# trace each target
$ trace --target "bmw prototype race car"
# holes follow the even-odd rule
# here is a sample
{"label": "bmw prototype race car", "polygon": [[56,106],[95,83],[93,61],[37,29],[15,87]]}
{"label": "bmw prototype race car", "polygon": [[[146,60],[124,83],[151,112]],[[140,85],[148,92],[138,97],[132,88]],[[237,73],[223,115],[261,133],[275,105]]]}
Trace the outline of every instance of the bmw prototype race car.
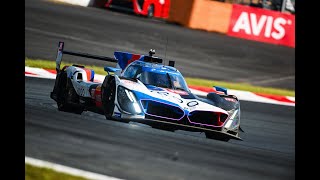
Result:
{"label": "bmw prototype race car", "polygon": [[[170,131],[181,130],[204,132],[207,138],[225,141],[232,139],[242,140],[239,136],[240,124],[240,103],[236,96],[227,94],[227,89],[220,87],[215,87],[216,91],[210,93],[205,97],[199,97],[191,93],[183,76],[174,66],[175,61],[169,61],[169,65],[163,65],[162,59],[154,56],[155,52],[151,50],[148,55],[142,55],[116,51],[113,58],[74,52],[64,50],[64,42],[59,42],[56,64],[57,75],[54,87],[50,97],[57,102],[58,110],[80,114],[84,111],[90,111],[102,114],[108,119],[124,122],[134,121],[149,125],[154,128],[162,129]],[[83,66],[79,65],[66,66],[61,69],[60,66],[63,54],[78,56],[114,62],[117,63],[116,67],[104,67],[104,70],[109,73],[105,77],[104,81],[100,83],[94,81],[94,71]]]}

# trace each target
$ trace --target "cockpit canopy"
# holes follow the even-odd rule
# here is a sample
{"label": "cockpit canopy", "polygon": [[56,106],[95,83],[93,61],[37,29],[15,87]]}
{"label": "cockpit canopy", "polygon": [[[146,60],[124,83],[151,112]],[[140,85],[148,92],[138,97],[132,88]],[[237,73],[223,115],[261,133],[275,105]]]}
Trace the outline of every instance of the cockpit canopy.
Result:
{"label": "cockpit canopy", "polygon": [[139,61],[136,61],[132,63],[123,71],[122,76],[123,77],[131,79],[138,79],[143,83],[146,85],[150,85],[160,87],[172,89],[177,90],[182,90],[188,92],[190,92],[186,83],[181,73],[176,69],[172,67],[159,64],[152,63]]}

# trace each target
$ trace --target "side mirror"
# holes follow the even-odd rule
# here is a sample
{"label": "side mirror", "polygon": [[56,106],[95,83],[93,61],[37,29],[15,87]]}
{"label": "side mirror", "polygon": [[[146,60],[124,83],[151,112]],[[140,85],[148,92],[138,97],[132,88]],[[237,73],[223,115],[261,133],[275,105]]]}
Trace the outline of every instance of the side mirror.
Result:
{"label": "side mirror", "polygon": [[110,72],[112,72],[117,75],[119,76],[121,72],[122,69],[118,68],[105,66],[104,68],[104,72],[105,70],[108,74],[109,76],[110,74]]}
{"label": "side mirror", "polygon": [[222,87],[218,86],[213,86],[213,88],[217,91],[223,92],[226,96],[227,94],[227,88]]}

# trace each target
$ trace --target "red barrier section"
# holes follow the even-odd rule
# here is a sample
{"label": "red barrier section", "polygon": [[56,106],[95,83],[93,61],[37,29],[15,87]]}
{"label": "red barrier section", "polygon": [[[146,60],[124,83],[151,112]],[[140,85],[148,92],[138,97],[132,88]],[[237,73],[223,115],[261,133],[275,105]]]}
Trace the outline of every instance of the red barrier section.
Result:
{"label": "red barrier section", "polygon": [[295,16],[290,14],[286,14],[275,11],[252,7],[234,4],[233,6],[231,18],[229,27],[227,35],[237,37],[269,43],[283,45],[291,47],[295,47]]}

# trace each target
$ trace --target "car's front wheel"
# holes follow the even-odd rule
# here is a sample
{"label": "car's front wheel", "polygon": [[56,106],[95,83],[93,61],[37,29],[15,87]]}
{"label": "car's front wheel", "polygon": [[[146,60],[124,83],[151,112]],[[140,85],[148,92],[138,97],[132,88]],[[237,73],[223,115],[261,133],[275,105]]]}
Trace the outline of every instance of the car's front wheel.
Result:
{"label": "car's front wheel", "polygon": [[107,120],[108,119],[112,119],[112,115],[114,110],[115,103],[114,105],[116,91],[116,87],[115,78],[112,76],[106,76],[106,77],[102,85],[102,102],[104,114]]}
{"label": "car's front wheel", "polygon": [[117,119],[112,117],[114,110],[115,106],[116,90],[116,84],[114,76],[106,76],[106,77],[102,85],[102,102],[104,114],[107,120],[112,120],[127,123],[131,121],[123,119],[119,120]]}

